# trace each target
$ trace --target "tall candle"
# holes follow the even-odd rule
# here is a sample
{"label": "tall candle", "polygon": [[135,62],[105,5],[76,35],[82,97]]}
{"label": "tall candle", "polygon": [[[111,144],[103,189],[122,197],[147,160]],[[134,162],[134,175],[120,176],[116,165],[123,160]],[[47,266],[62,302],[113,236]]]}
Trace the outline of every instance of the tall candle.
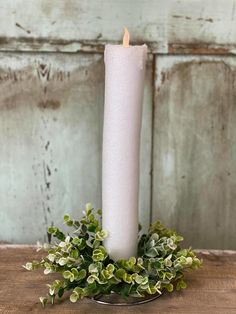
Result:
{"label": "tall candle", "polygon": [[106,45],[104,58],[105,60],[105,99],[103,141],[102,184],[103,229],[108,231],[108,237],[105,239],[104,244],[111,258],[115,260],[123,258],[129,258],[137,255],[138,229],[138,211],[139,189],[139,159],[142,107],[144,87],[145,66],[147,51],[147,45],[135,46],[129,46],[129,35],[127,30],[125,30],[123,45]]}

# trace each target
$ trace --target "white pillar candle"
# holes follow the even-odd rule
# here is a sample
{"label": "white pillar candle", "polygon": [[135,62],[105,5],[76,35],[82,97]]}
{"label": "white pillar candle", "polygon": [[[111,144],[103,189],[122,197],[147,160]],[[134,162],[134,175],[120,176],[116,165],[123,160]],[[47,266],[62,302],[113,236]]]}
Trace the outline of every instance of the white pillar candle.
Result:
{"label": "white pillar candle", "polygon": [[142,107],[144,87],[145,65],[146,61],[147,49],[147,45],[137,46],[129,46],[129,37],[127,29],[123,41],[123,45],[106,45],[105,50],[105,105],[104,118],[103,141],[103,162],[102,175],[103,229],[108,231],[108,237],[105,239],[104,244],[111,258],[115,260],[123,258],[129,258],[137,255],[138,229],[138,211],[139,189],[139,160]]}

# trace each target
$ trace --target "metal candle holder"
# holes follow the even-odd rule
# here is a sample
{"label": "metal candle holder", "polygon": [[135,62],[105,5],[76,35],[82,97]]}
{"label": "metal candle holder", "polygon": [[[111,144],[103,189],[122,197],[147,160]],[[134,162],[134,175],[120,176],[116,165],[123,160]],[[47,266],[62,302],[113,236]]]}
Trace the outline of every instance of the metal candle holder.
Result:
{"label": "metal candle holder", "polygon": [[110,293],[112,294],[106,295],[99,295],[91,298],[91,300],[99,304],[114,306],[131,306],[143,304],[150,302],[160,297],[163,294],[156,293],[158,294],[148,296],[141,298],[133,297],[129,297],[126,299],[123,298],[117,294],[113,292]]}

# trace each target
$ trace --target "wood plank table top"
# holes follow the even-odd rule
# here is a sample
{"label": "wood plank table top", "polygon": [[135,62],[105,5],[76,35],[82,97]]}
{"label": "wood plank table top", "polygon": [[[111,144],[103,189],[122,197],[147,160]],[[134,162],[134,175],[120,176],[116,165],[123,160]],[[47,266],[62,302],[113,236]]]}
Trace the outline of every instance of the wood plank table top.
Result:
{"label": "wood plank table top", "polygon": [[23,269],[22,265],[29,261],[40,258],[43,254],[35,251],[35,247],[22,246],[0,245],[0,313],[74,313],[104,314],[109,313],[115,314],[132,313],[140,314],[143,313],[179,313],[183,314],[200,313],[209,313],[236,314],[236,251],[227,251],[205,250],[198,251],[198,256],[203,259],[203,265],[201,269],[196,271],[186,273],[186,279],[189,287],[183,291],[170,294],[165,294],[154,301],[143,305],[123,307],[100,305],[88,299],[76,303],[72,303],[67,299],[62,299],[62,301],[58,301],[53,305],[48,305],[44,310],[39,301],[38,297],[46,295],[47,291],[46,284],[51,282],[50,275],[44,276],[41,270],[30,272]]}

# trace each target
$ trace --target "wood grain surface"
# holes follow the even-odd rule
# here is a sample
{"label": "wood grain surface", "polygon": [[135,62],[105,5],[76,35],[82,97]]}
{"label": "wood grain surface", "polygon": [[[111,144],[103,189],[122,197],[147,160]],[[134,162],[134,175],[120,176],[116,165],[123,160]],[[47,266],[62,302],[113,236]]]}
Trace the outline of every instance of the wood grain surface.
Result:
{"label": "wood grain surface", "polygon": [[145,313],[172,313],[187,314],[198,313],[231,314],[236,313],[236,251],[213,251],[203,250],[198,252],[204,263],[202,268],[195,272],[190,272],[186,274],[188,286],[186,290],[169,294],[165,294],[157,300],[144,305],[124,307],[119,307],[99,305],[88,299],[73,304],[64,298],[61,302],[57,301],[54,306],[49,305],[43,310],[39,302],[38,297],[46,294],[47,290],[46,284],[53,280],[51,275],[44,276],[41,270],[33,272],[26,271],[20,266],[30,260],[40,258],[42,252],[35,253],[35,247],[19,246],[11,246],[1,245],[0,250],[0,313],[73,313],[105,314],[108,313],[134,313],[138,314]]}

